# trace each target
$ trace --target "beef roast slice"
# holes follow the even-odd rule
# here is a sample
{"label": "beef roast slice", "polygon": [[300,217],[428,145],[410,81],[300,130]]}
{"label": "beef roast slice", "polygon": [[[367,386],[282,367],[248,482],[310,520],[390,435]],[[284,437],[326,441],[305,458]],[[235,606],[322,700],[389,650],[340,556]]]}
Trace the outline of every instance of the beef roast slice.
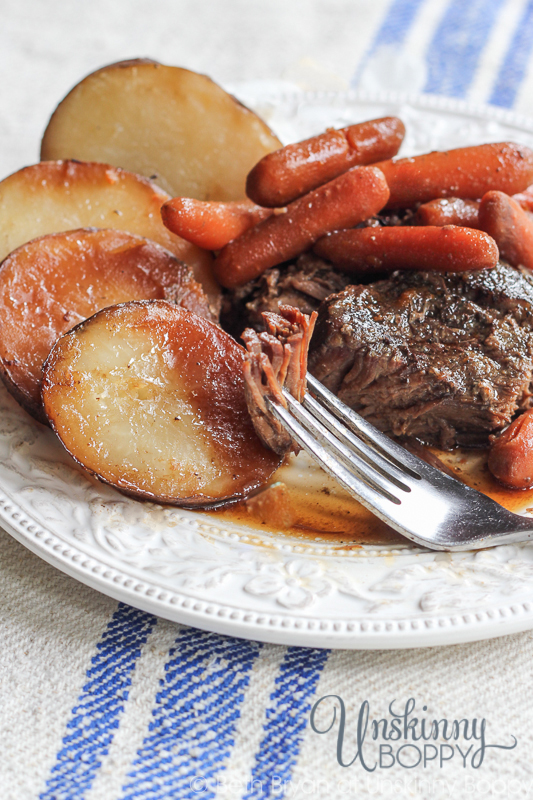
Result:
{"label": "beef roast slice", "polygon": [[319,308],[322,301],[331,294],[338,292],[353,282],[353,277],[335,271],[330,263],[312,254],[304,254],[294,262],[289,262],[268,270],[258,278],[239,288],[225,294],[221,321],[224,328],[237,338],[247,326],[259,331],[264,331],[262,313],[267,312],[278,313],[280,305],[289,305],[308,315]]}
{"label": "beef roast slice", "polygon": [[460,273],[395,272],[389,279],[366,285],[351,286],[326,300],[321,307],[309,362],[310,371],[346,403],[383,431],[396,436],[413,436],[426,443],[450,449],[458,445],[478,446],[487,444],[489,434],[498,431],[510,422],[516,412],[532,406],[533,340],[533,282],[521,272],[501,263],[494,270]]}

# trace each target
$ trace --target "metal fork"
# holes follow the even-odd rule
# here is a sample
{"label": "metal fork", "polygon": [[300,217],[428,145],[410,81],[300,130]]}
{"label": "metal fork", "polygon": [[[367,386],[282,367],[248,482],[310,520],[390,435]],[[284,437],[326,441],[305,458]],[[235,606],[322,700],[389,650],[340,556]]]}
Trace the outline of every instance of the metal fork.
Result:
{"label": "metal fork", "polygon": [[533,521],[514,514],[478,491],[469,487],[410,453],[349,408],[312,376],[307,374],[308,389],[301,404],[283,389],[288,409],[266,398],[270,411],[306,451],[354,497],[377,516],[404,536],[418,544],[435,550],[468,550],[524,541],[533,537]]}

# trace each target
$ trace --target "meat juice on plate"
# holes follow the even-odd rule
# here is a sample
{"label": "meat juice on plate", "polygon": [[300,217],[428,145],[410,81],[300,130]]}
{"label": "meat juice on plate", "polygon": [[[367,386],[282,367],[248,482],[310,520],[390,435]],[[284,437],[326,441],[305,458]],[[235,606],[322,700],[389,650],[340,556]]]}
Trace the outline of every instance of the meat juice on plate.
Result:
{"label": "meat juice on plate", "polygon": [[232,507],[213,512],[217,521],[224,521],[245,525],[261,531],[277,530],[283,535],[333,544],[348,544],[352,545],[373,544],[378,545],[405,544],[406,540],[350,496],[336,481],[325,473],[308,454],[302,451],[297,457],[292,456],[287,464],[283,465],[273,476],[272,483],[281,482],[286,488],[285,503],[289,510],[289,525],[277,526],[272,502],[265,512],[257,511],[250,502],[240,503]]}
{"label": "meat juice on plate", "polygon": [[[346,548],[370,545],[412,547],[410,543],[344,491],[334,479],[325,474],[304,451],[278,470],[273,477],[271,485],[280,482],[286,487],[286,501],[292,516],[288,525],[277,525],[270,501],[270,511],[263,515],[258,514],[247,502],[213,512],[201,512],[215,514],[216,521],[245,525],[258,531],[275,531],[279,536],[323,543]],[[459,480],[489,496],[509,510],[516,513],[533,512],[533,489],[522,491],[506,489],[493,478],[487,468],[487,448],[444,451],[433,447],[426,449],[428,453],[440,459]]]}

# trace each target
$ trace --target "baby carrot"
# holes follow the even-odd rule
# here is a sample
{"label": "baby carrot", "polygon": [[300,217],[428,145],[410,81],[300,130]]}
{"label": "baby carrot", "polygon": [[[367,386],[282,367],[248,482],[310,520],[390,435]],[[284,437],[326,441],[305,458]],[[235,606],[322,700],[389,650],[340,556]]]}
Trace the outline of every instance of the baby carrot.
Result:
{"label": "baby carrot", "polygon": [[421,226],[366,228],[336,231],[318,241],[314,247],[314,252],[321,257],[328,259],[341,270],[360,274],[365,273],[391,271],[398,269],[454,272],[495,267],[498,261],[498,249],[493,239],[484,232],[457,226]]}
{"label": "baby carrot", "polygon": [[216,278],[225,287],[232,288],[242,285],[262,274],[266,269],[296,256],[309,249],[318,238],[335,229],[353,226],[375,214],[386,204],[389,194],[383,173],[373,167],[356,167],[288,205],[284,213],[275,214],[252,228],[223,248],[214,262],[213,269]]}
{"label": "baby carrot", "polygon": [[533,270],[533,218],[512,198],[502,192],[491,191],[483,196],[480,206],[479,213],[480,227],[494,238],[498,246],[502,258],[515,266],[521,265]]}
{"label": "baby carrot", "polygon": [[479,201],[459,198],[455,197],[435,199],[421,205],[418,209],[415,216],[415,221],[417,224],[438,226],[451,225],[457,225],[472,228],[479,228],[478,214],[479,208]]}
{"label": "baby carrot", "polygon": [[513,195],[513,199],[526,211],[533,212],[533,186],[528,186],[524,191],[517,194]]}
{"label": "baby carrot", "polygon": [[383,171],[390,189],[388,208],[411,207],[420,202],[424,203],[437,197],[457,197],[478,200],[488,191],[497,190],[512,194],[523,191],[533,182],[533,152],[526,146],[505,142],[456,149],[442,152],[438,151],[414,157],[379,162],[374,165]]}
{"label": "baby carrot", "polygon": [[496,479],[510,488],[524,490],[533,486],[533,409],[530,409],[514,420],[511,424],[494,442],[489,450],[488,465],[489,469]]}
{"label": "baby carrot", "polygon": [[162,219],[167,228],[184,239],[207,250],[219,250],[233,239],[238,237],[246,230],[272,214],[269,209],[262,208],[249,201],[217,202],[201,201],[193,198],[177,197],[164,204],[161,208]]}
{"label": "baby carrot", "polygon": [[397,117],[387,117],[349,126],[338,130],[329,130],[322,134],[298,143],[291,144],[264,157],[249,173],[246,187],[247,195],[255,202],[262,206],[273,207],[283,206],[336,177],[356,165],[366,165],[391,157],[397,153],[405,134],[405,127]]}

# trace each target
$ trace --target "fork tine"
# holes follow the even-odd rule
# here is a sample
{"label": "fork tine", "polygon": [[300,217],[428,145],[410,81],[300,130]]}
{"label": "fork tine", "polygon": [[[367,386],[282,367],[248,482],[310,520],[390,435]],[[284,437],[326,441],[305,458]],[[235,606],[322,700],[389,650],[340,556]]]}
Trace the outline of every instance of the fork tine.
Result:
{"label": "fork tine", "polygon": [[[288,409],[265,397],[266,406],[272,414],[331,476],[364,506],[404,536],[418,544],[438,550],[467,550],[507,543],[513,543],[533,538],[533,521],[513,514],[488,497],[406,452],[405,456],[414,463],[421,477],[398,498],[390,491],[393,487],[385,484],[386,470],[379,472],[357,453],[350,450],[314,416],[291,396],[287,396]],[[372,434],[367,437],[370,446],[383,435],[361,420]],[[403,454],[403,449],[391,442],[392,446]]]}
{"label": "fork tine", "polygon": [[[360,437],[355,436],[349,428],[329,411],[314,397],[307,391],[302,401],[302,405],[311,413],[335,436],[358,454],[367,464],[404,491],[408,489],[405,482],[407,477],[412,477],[409,470],[399,468],[390,460],[381,455],[375,447],[371,447]],[[286,391],[284,389],[284,395],[288,399]]]}
{"label": "fork tine", "polygon": [[292,414],[300,423],[318,438],[327,442],[331,450],[344,464],[347,469],[354,472],[356,476],[366,481],[372,481],[377,488],[389,492],[391,483],[403,492],[410,492],[411,488],[393,475],[373,459],[367,447],[367,453],[363,452],[361,448],[356,445],[347,447],[336,430],[324,425],[323,421],[298,402],[288,393],[284,393],[287,403]]}
{"label": "fork tine", "polygon": [[381,456],[403,472],[416,479],[421,479],[421,465],[425,473],[426,464],[399,445],[372,425],[346,405],[309,373],[306,377],[308,386],[311,392],[318,397],[330,413],[338,419],[374,450],[378,450]]}
{"label": "fork tine", "polygon": [[351,452],[342,444],[291,396],[288,400],[290,411],[266,398],[267,407],[274,415],[291,433],[301,446],[305,448],[320,464],[328,473],[334,477],[352,494],[375,509],[378,496],[397,505],[401,501],[393,495],[383,478],[373,470],[355,454]]}

